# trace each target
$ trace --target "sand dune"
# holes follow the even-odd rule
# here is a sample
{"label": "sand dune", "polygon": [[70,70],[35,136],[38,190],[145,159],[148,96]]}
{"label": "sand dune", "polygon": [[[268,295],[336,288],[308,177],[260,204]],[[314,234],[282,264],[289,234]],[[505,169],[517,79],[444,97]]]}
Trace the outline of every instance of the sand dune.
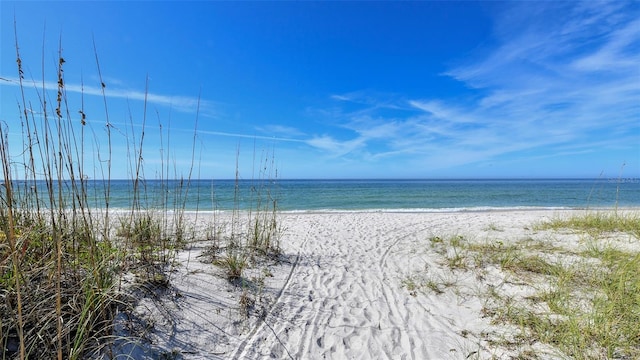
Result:
{"label": "sand dune", "polygon": [[[145,341],[120,343],[118,353],[136,358],[156,358],[169,355],[186,359],[286,359],[446,359],[483,358],[507,356],[513,349],[492,346],[491,339],[515,331],[507,326],[492,325],[490,317],[482,314],[488,300],[482,296],[489,288],[498,288],[514,297],[525,296],[530,289],[510,282],[507,275],[490,265],[480,271],[454,270],[445,263],[455,249],[434,246],[434,239],[459,235],[467,241],[483,243],[529,240],[552,241],[569,248],[580,246],[580,237],[571,232],[559,234],[534,230],[533,224],[550,218],[568,215],[571,211],[532,210],[442,213],[351,212],[347,213],[283,213],[279,218],[285,230],[282,237],[283,257],[264,263],[244,274],[255,301],[246,313],[240,308],[239,299],[246,290],[226,280],[220,270],[202,255],[207,243],[197,243],[179,254],[171,278],[171,287],[160,294],[144,297],[136,306],[131,324],[146,324]],[[533,351],[553,357],[553,350],[541,344],[532,344]],[[427,282],[437,291],[428,290]]]}

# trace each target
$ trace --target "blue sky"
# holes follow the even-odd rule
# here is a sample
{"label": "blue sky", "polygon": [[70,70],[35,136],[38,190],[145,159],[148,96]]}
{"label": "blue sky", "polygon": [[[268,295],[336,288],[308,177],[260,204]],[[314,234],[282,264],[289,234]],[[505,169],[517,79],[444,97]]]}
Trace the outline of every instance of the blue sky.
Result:
{"label": "blue sky", "polygon": [[[259,177],[261,158],[273,159],[279,178],[490,178],[513,177],[614,177],[640,177],[640,2],[628,2],[242,2],[63,2],[1,1],[0,119],[8,126],[12,154],[18,157],[22,150],[14,29],[15,17],[20,53],[25,69],[25,94],[34,107],[34,119],[41,122],[38,94],[44,85],[50,104],[55,102],[56,70],[60,42],[64,59],[65,88],[71,122],[79,127],[79,108],[87,114],[86,134],[92,145],[85,145],[87,173],[97,173],[105,157],[107,120],[112,126],[113,178],[130,177],[133,144],[140,144],[147,95],[143,150],[145,177],[154,178],[164,164],[176,176],[187,175],[192,156],[195,160],[194,176],[205,178],[234,178],[237,165],[241,178]],[[94,41],[106,96],[102,95],[93,46]]]}

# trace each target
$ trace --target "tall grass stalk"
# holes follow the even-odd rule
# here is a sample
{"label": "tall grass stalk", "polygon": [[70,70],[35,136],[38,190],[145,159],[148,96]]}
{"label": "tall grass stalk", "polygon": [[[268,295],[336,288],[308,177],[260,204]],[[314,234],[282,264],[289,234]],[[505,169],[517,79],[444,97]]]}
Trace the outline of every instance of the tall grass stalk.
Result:
{"label": "tall grass stalk", "polygon": [[[124,241],[113,234],[111,220],[112,126],[107,108],[107,100],[95,43],[94,51],[104,105],[105,126],[107,149],[100,149],[95,132],[84,130],[89,126],[83,99],[77,111],[70,111],[76,106],[68,102],[64,73],[65,62],[60,41],[55,74],[57,85],[53,91],[56,100],[49,100],[50,92],[44,78],[44,60],[42,87],[33,87],[36,101],[28,100],[16,30],[16,57],[20,92],[18,121],[0,123],[0,159],[2,163],[2,188],[0,194],[0,298],[0,358],[37,359],[43,358],[80,359],[95,349],[104,347],[111,332],[115,307],[122,303],[121,282],[125,272],[132,267],[162,272],[169,253],[177,248],[174,234],[184,234],[182,215],[185,205],[186,187],[190,184],[191,170],[186,182],[180,181],[172,203],[177,217],[173,223],[160,225],[147,200],[143,163],[144,127],[137,141],[134,132],[126,140],[134,149],[132,184],[132,207],[129,219],[119,232],[124,235]],[[96,154],[93,184],[89,185],[85,156],[86,144],[92,144]],[[14,125],[22,130],[22,149],[12,156],[9,133],[15,137]],[[165,210],[170,206],[169,201],[161,201],[158,205]],[[102,211],[92,209],[90,195]],[[126,256],[132,252],[137,253],[137,257]]]}
{"label": "tall grass stalk", "polygon": [[[278,214],[277,195],[272,189],[277,179],[277,173],[273,154],[264,152],[260,159],[258,176],[254,171],[250,182],[241,181],[238,163],[239,155],[239,147],[236,157],[236,177],[234,183],[233,208],[231,218],[231,230],[223,249],[220,248],[220,243],[217,236],[212,237],[214,241],[211,246],[214,256],[214,262],[223,268],[229,280],[234,281],[242,278],[244,270],[254,265],[262,258],[279,255],[280,249],[280,237],[284,231],[277,219]],[[226,251],[222,258],[217,258],[217,253],[222,250]],[[254,161],[253,168],[256,169],[255,152],[254,148]],[[247,184],[248,190],[242,187]]]}
{"label": "tall grass stalk", "polygon": [[[21,95],[17,105],[20,111],[19,120],[0,124],[0,156],[4,186],[0,192],[0,298],[0,340],[1,358],[38,359],[42,358],[79,359],[109,347],[115,311],[128,302],[123,276],[133,271],[139,281],[168,286],[167,268],[186,239],[185,211],[194,173],[198,122],[196,114],[190,166],[186,175],[171,172],[169,150],[172,139],[159,118],[161,143],[166,132],[166,148],[161,144],[160,193],[149,185],[145,170],[148,80],[146,85],[141,128],[136,131],[130,111],[130,134],[117,129],[110,120],[104,82],[94,39],[93,49],[104,108],[104,139],[99,139],[89,121],[82,94],[79,106],[69,103],[64,73],[66,63],[59,42],[55,78],[58,85],[51,91],[45,80],[44,60],[42,87],[29,88],[23,83],[24,75],[16,31],[16,49],[18,76]],[[237,158],[234,207],[229,241],[226,245],[226,256],[221,263],[228,271],[229,278],[241,279],[244,270],[257,255],[273,254],[279,251],[280,224],[276,221],[277,197],[268,187],[277,176],[273,159],[265,156],[258,178],[249,192],[251,200],[248,212],[241,209],[242,191]],[[112,194],[113,136],[124,136],[126,141],[128,168],[131,208],[118,218],[113,216]],[[15,135],[14,126],[22,131],[22,148],[12,155],[9,141]],[[90,175],[85,168],[90,163],[96,164]],[[219,230],[215,230],[214,242],[219,245]],[[33,91],[35,100],[28,99],[26,90]],[[94,159],[85,158],[87,153],[93,153]],[[170,209],[174,217],[169,221]]]}
{"label": "tall grass stalk", "polygon": [[[13,286],[15,292],[17,307],[16,313],[17,327],[17,331],[20,344],[19,352],[21,360],[25,358],[25,353],[24,322],[22,308],[21,278],[16,274],[20,274],[18,251],[16,242],[15,223],[13,211],[13,197],[10,168],[9,168],[8,143],[4,129],[0,125],[0,159],[2,160],[5,195],[1,214],[4,225],[7,231],[2,231],[3,237],[8,240],[9,246],[8,250],[12,265],[11,272],[9,276],[11,281],[6,281],[8,286]],[[6,261],[8,256],[3,256],[2,264]]]}

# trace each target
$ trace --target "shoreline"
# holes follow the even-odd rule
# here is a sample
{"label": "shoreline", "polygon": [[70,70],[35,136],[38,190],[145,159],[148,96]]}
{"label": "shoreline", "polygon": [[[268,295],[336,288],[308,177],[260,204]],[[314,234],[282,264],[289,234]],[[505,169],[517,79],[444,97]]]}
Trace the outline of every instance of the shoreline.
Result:
{"label": "shoreline", "polygon": [[[533,206],[511,207],[473,207],[451,208],[387,208],[381,209],[377,208],[365,209],[318,209],[276,210],[276,214],[337,214],[342,213],[346,214],[369,213],[385,213],[392,214],[396,213],[421,214],[471,213],[496,212],[521,212],[564,211],[580,211],[613,212],[617,211],[624,212],[629,212],[640,211],[640,205],[636,206],[621,206],[617,207],[613,206],[597,207],[543,207]],[[189,209],[181,210],[160,208],[139,209],[138,212],[146,212],[162,214],[171,214],[182,213],[186,215],[205,214],[223,214],[221,215],[236,213],[240,214],[273,212],[273,210],[266,211],[262,210],[258,211],[254,210],[238,209],[239,210],[229,209],[197,209]],[[133,210],[126,208],[109,208],[110,213],[118,214],[125,213],[131,213]],[[92,208],[90,211],[94,213],[104,212],[105,208]]]}

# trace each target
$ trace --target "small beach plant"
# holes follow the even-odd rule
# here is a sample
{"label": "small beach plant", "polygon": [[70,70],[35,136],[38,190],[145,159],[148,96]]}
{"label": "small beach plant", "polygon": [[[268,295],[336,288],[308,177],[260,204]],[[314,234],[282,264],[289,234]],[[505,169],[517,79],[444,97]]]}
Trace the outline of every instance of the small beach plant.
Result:
{"label": "small beach plant", "polygon": [[[218,229],[213,236],[210,253],[215,264],[223,268],[229,280],[234,282],[242,277],[245,268],[256,265],[263,257],[277,257],[280,251],[280,240],[283,230],[278,220],[278,200],[274,185],[277,179],[277,172],[272,154],[263,154],[259,167],[259,175],[248,182],[240,180],[238,163],[236,161],[236,176],[234,186],[234,206],[232,211],[231,222],[224,241],[220,241],[221,236]],[[247,201],[243,202],[243,194],[248,191]],[[248,185],[248,190],[242,187]]]}
{"label": "small beach plant", "polygon": [[[610,212],[590,212],[568,218],[557,218],[532,226],[537,231],[557,231],[570,229],[584,235],[588,240],[583,250],[568,249],[548,242],[525,239],[509,244],[497,239],[490,239],[484,242],[468,242],[444,240],[448,237],[432,236],[429,242],[446,261],[445,265],[452,271],[477,271],[482,280],[481,270],[490,265],[498,266],[503,272],[504,282],[527,290],[531,295],[519,298],[510,293],[505,293],[493,283],[478,295],[484,298],[483,315],[491,318],[494,325],[511,325],[520,331],[502,338],[484,337],[489,344],[518,350],[519,356],[527,358],[536,352],[530,347],[531,341],[552,346],[558,356],[580,359],[605,358],[637,358],[640,354],[640,338],[637,325],[640,321],[640,253],[618,248],[601,238],[626,237],[632,242],[640,242],[640,221],[637,213],[632,211],[624,212],[614,210]],[[425,286],[438,293],[442,288],[428,281]],[[461,262],[472,264],[469,268],[451,266]],[[471,257],[473,261],[468,262],[455,256]],[[449,246],[457,250],[444,250],[442,246]]]}

